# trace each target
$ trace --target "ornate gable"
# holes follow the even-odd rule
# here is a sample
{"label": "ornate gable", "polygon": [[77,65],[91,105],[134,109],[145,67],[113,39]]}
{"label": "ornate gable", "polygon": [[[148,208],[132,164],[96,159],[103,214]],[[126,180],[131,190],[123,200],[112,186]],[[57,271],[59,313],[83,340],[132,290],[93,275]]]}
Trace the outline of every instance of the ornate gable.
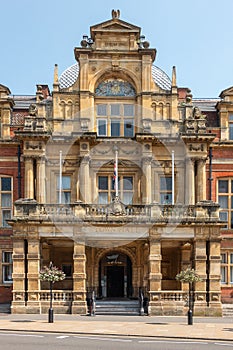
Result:
{"label": "ornate gable", "polygon": [[108,20],[108,21],[95,25],[90,28],[91,29],[91,33],[92,35],[98,32],[115,31],[131,32],[136,33],[140,33],[140,27],[138,27],[123,21],[117,18],[117,19]]}
{"label": "ornate gable", "polygon": [[219,95],[222,100],[221,100],[220,104],[224,102],[231,103],[232,105],[233,101],[233,87],[230,87],[222,91],[220,95]]}
{"label": "ornate gable", "polygon": [[[91,26],[90,30],[91,34],[91,38],[96,45],[96,49],[106,49],[106,45],[109,49],[111,47],[117,49],[137,49],[137,43],[140,37],[141,28],[134,25],[126,22],[119,19],[120,13],[119,9],[117,11],[113,10],[112,13],[112,19],[93,26]],[[121,41],[122,45],[120,43]]]}

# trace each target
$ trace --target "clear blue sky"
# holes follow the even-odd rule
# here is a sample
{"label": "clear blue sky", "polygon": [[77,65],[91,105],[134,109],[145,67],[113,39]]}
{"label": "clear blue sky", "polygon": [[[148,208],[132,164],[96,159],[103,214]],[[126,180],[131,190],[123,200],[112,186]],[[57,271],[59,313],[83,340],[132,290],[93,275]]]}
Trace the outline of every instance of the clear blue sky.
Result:
{"label": "clear blue sky", "polygon": [[191,88],[194,97],[218,97],[221,91],[233,85],[233,0],[136,0],[91,0],[87,1],[69,0],[14,0],[8,1],[0,0],[1,28],[0,77],[0,84],[8,86],[13,94],[34,94],[36,90],[36,84],[48,84],[52,90],[54,64],[58,63],[59,75],[68,67],[75,63],[73,51],[74,47],[79,46],[83,34],[89,34],[89,26],[111,19],[111,9],[121,9],[121,19],[141,27],[142,32],[153,47],[157,48],[157,57],[155,63],[171,77],[172,66],[176,65],[178,86]]}

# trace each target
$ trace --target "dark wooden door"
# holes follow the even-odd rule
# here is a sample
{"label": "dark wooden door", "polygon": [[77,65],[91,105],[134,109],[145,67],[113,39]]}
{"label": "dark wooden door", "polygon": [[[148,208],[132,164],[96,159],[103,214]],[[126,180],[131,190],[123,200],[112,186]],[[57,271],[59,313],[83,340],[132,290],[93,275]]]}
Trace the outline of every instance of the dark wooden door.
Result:
{"label": "dark wooden door", "polygon": [[121,298],[119,297],[124,297],[124,267],[122,266],[108,266],[107,269],[107,297],[112,298],[116,297]]}

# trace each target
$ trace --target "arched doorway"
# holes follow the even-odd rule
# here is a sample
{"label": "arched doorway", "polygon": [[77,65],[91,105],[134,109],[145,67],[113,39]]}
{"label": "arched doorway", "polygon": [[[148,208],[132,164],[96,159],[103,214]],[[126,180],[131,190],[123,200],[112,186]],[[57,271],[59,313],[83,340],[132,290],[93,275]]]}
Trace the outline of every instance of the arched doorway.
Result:
{"label": "arched doorway", "polygon": [[99,266],[99,285],[100,297],[105,298],[128,298],[132,296],[132,263],[130,259],[126,254],[116,251],[111,251],[104,256],[100,261]]}

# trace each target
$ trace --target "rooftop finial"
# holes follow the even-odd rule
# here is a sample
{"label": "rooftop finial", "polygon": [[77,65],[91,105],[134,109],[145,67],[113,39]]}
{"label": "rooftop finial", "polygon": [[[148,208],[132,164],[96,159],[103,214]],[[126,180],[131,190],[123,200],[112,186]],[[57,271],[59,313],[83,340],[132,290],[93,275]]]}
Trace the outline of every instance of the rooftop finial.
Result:
{"label": "rooftop finial", "polygon": [[54,69],[54,76],[53,89],[54,91],[58,91],[59,89],[59,85],[58,70],[58,66],[59,65],[55,64]]}
{"label": "rooftop finial", "polygon": [[113,8],[112,13],[112,18],[115,19],[119,18],[120,16],[120,10],[114,10]]}
{"label": "rooftop finial", "polygon": [[172,87],[176,87],[177,86],[176,77],[176,68],[177,67],[173,66],[172,73]]}

